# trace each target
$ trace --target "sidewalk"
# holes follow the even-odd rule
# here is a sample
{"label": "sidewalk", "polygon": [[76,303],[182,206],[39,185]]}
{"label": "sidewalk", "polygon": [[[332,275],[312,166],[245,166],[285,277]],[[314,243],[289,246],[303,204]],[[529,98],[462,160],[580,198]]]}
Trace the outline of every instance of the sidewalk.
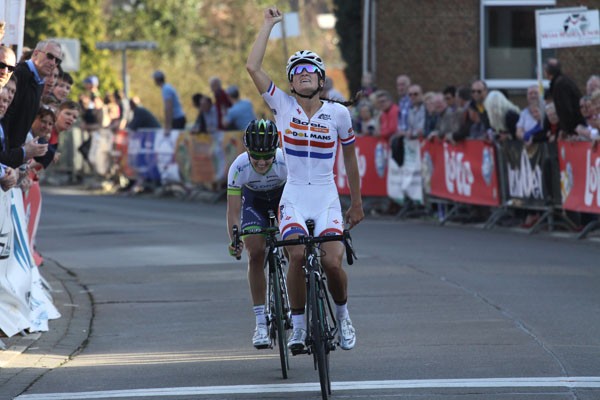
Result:
{"label": "sidewalk", "polygon": [[55,305],[61,314],[61,318],[49,321],[49,332],[35,333],[26,336],[16,335],[10,338],[1,339],[6,346],[6,350],[0,350],[0,400],[7,400],[12,399],[21,393],[44,374],[68,361],[70,357],[84,347],[88,337],[93,314],[91,297],[87,290],[79,282],[76,276],[60,266],[54,261],[46,258],[44,264],[40,269],[40,273],[48,282],[52,288],[52,294]]}

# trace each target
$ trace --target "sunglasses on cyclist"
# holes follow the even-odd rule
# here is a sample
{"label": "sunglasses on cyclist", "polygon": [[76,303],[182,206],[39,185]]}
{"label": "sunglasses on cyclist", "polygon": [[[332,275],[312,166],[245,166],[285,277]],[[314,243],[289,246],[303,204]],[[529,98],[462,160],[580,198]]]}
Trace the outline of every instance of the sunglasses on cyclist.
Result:
{"label": "sunglasses on cyclist", "polygon": [[8,71],[12,73],[15,69],[17,67],[9,65],[2,62],[0,62],[0,70],[8,69]]}
{"label": "sunglasses on cyclist", "polygon": [[319,71],[319,69],[317,66],[310,64],[301,64],[296,66],[292,69],[291,74],[294,75],[300,74],[305,71],[308,73],[315,73]]}
{"label": "sunglasses on cyclist", "polygon": [[275,152],[262,153],[250,152],[249,153],[250,157],[255,160],[268,160],[266,161],[273,159],[275,156]]}

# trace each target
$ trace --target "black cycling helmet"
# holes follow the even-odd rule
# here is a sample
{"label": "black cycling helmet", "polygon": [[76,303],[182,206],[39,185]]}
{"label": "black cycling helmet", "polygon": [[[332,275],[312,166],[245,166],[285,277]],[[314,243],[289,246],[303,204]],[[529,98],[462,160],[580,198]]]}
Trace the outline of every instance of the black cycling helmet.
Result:
{"label": "black cycling helmet", "polygon": [[248,151],[265,153],[268,152],[274,152],[278,146],[279,140],[276,124],[269,120],[259,119],[261,120],[254,120],[249,123],[244,134],[244,144]]}

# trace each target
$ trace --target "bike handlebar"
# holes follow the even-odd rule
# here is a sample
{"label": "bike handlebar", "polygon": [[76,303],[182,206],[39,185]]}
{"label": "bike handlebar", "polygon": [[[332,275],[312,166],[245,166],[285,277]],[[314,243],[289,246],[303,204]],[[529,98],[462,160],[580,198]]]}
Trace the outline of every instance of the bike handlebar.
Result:
{"label": "bike handlebar", "polygon": [[291,239],[279,241],[274,242],[276,247],[283,246],[298,245],[315,244],[327,242],[337,241],[341,241],[344,245],[346,250],[346,255],[347,261],[349,265],[353,265],[354,260],[357,259],[354,251],[352,246],[350,234],[348,230],[344,230],[342,235],[332,235],[320,237],[305,236],[301,236],[296,239]]}
{"label": "bike handlebar", "polygon": [[[324,243],[325,242],[340,241],[344,244],[348,265],[353,265],[355,259],[357,259],[356,255],[353,249],[351,236],[348,230],[344,230],[342,235],[332,235],[320,237],[302,236],[296,239],[292,239],[277,241],[276,239],[273,243],[274,247],[278,247],[294,245],[300,245]],[[244,234],[265,234],[276,235],[280,230],[276,227],[269,227],[265,228],[244,230]],[[236,249],[239,244],[240,238],[240,234],[236,224],[233,228],[233,237],[234,239],[232,244]],[[235,258],[239,260],[240,256]]]}

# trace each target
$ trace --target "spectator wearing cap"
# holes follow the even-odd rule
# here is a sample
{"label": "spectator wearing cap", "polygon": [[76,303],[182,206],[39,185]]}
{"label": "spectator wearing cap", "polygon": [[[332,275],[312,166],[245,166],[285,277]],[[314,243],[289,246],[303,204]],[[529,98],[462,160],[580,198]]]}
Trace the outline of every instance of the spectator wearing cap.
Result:
{"label": "spectator wearing cap", "polygon": [[164,72],[158,70],[153,73],[153,77],[155,84],[161,88],[164,107],[164,128],[165,134],[170,133],[171,129],[184,129],[186,125],[186,117],[179,99],[178,93],[174,87],[166,82],[166,78]]}
{"label": "spectator wearing cap", "polygon": [[246,99],[240,99],[239,88],[233,85],[227,88],[226,93],[231,101],[232,105],[227,111],[223,118],[223,124],[227,129],[234,130],[245,130],[249,122],[256,118],[252,103]]}

